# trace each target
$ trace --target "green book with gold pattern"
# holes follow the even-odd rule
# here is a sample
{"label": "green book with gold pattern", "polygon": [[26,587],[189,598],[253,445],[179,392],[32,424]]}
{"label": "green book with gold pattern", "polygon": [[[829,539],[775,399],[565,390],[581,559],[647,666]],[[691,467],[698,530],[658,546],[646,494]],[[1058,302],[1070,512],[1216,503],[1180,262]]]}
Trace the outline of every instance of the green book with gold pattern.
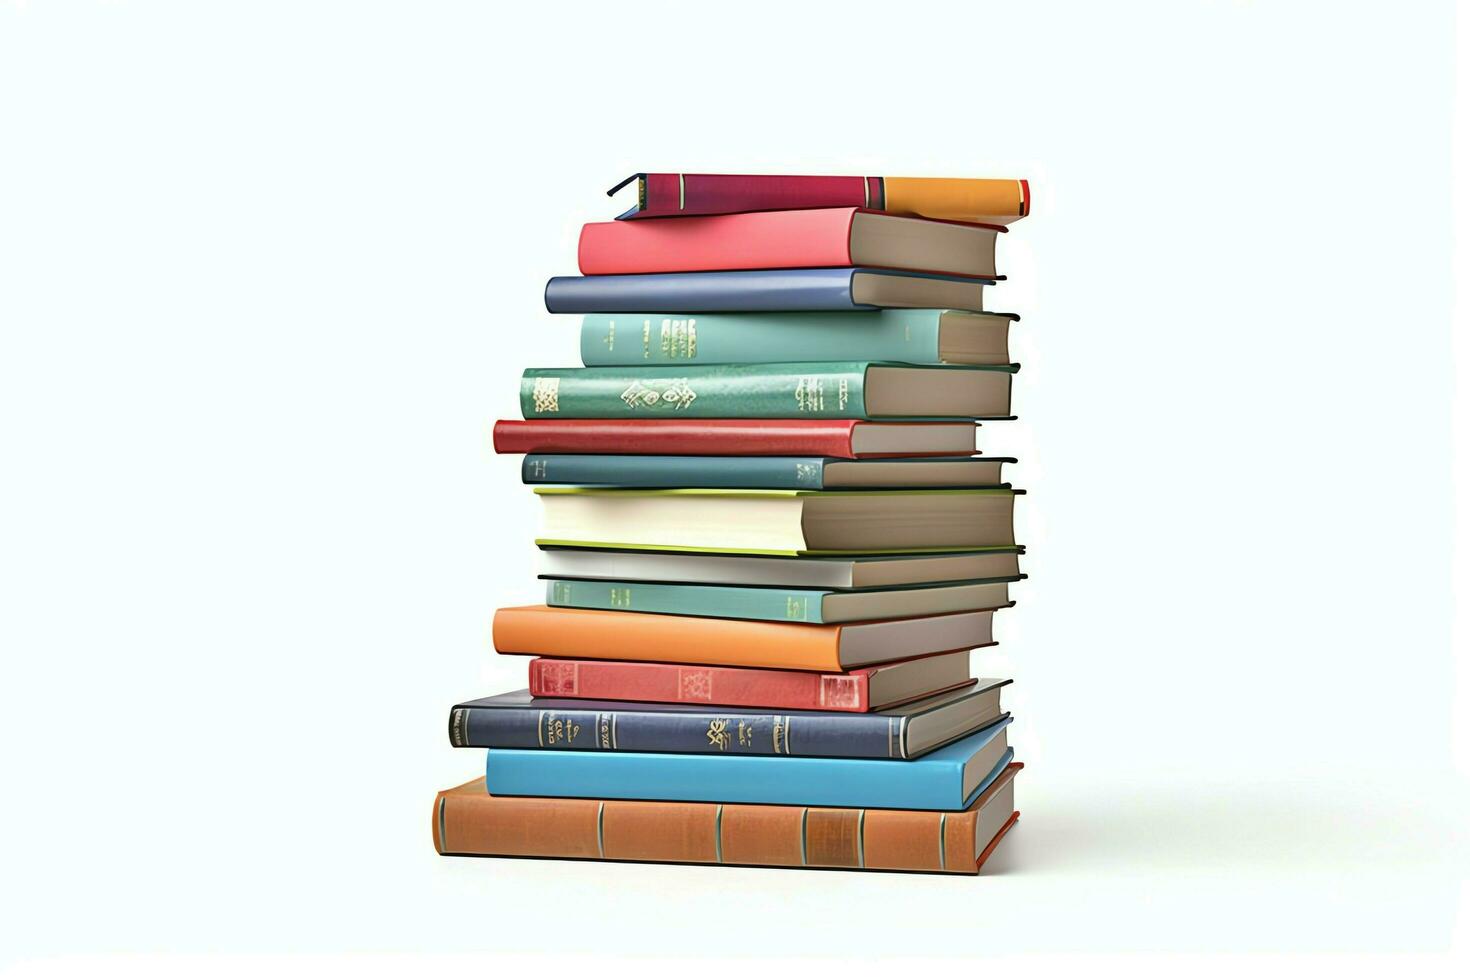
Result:
{"label": "green book with gold pattern", "polygon": [[1011,378],[1018,366],[910,365],[865,361],[737,364],[681,364],[635,367],[552,368],[526,370],[521,381],[520,399],[523,418],[669,418],[992,419],[1010,417]]}

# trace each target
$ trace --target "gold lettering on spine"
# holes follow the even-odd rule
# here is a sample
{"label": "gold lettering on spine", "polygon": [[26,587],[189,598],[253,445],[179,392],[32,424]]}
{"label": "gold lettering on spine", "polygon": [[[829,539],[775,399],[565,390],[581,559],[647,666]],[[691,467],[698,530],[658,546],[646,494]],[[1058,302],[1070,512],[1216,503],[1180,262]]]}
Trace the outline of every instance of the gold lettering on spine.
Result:
{"label": "gold lettering on spine", "polygon": [[607,335],[605,340],[605,344],[609,351],[613,350],[615,339],[615,331],[616,321],[610,320],[608,324]]}
{"label": "gold lettering on spine", "polygon": [[807,375],[799,378],[794,392],[798,412],[818,412],[824,408],[824,381],[822,377],[817,375]]}
{"label": "gold lettering on spine", "polygon": [[534,380],[533,391],[533,412],[537,414],[544,413],[555,413],[559,411],[559,378],[553,377],[539,377]]}
{"label": "gold lettering on spine", "polygon": [[672,379],[651,379],[647,381],[634,381],[623,390],[620,396],[630,410],[646,409],[651,410],[667,407],[680,411],[688,408],[698,397],[685,378]]}
{"label": "gold lettering on spine", "polygon": [[848,401],[849,393],[849,384],[848,379],[844,378],[839,380],[838,395],[838,406],[839,410],[845,409]]}
{"label": "gold lettering on spine", "polygon": [[787,595],[786,604],[786,618],[800,621],[805,620],[807,613],[807,598]]}
{"label": "gold lettering on spine", "polygon": [[647,360],[650,356],[650,322],[645,319],[642,329],[642,342],[643,358]]}

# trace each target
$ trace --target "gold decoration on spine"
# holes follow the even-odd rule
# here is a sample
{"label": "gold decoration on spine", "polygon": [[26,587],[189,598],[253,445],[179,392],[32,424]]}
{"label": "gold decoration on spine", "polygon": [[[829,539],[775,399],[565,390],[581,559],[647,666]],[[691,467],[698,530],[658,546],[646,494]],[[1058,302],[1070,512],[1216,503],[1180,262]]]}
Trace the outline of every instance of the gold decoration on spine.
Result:
{"label": "gold decoration on spine", "polygon": [[559,411],[558,399],[560,379],[555,377],[539,377],[534,380],[533,393],[533,413],[555,413]]}

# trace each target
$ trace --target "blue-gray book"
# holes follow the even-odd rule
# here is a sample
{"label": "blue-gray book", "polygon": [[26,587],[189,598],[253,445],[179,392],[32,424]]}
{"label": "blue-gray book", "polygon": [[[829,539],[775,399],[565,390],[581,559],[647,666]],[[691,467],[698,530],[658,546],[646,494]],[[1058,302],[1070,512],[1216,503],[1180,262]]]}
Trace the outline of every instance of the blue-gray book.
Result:
{"label": "blue-gray book", "polygon": [[809,489],[948,488],[994,487],[1005,486],[1001,479],[1002,465],[1016,460],[1009,457],[932,457],[849,459],[824,457],[602,455],[527,453],[522,462],[523,483],[654,488]]}
{"label": "blue-gray book", "polygon": [[904,705],[876,712],[775,711],[702,705],[533,698],[526,689],[455,705],[449,717],[449,739],[455,747],[603,752],[655,752],[742,756],[766,755],[898,759],[917,758],[1003,718],[999,697],[1008,680],[988,679]]}
{"label": "blue-gray book", "polygon": [[1006,718],[916,760],[651,753],[549,752],[538,749],[490,749],[486,762],[486,788],[491,795],[688,801],[957,811],[967,808],[1000,773],[1013,756],[1004,732],[1011,719]]}
{"label": "blue-gray book", "polygon": [[983,311],[983,288],[996,280],[870,268],[845,267],[763,270],[553,277],[545,288],[545,306],[552,313],[677,313],[684,312],[868,310],[887,308],[923,308]]}

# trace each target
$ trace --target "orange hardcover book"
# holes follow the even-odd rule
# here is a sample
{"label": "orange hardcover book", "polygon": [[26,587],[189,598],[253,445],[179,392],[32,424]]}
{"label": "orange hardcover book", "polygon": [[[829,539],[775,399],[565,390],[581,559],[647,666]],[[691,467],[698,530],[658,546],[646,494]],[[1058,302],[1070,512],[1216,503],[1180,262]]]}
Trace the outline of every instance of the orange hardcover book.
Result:
{"label": "orange hardcover book", "polygon": [[436,850],[443,855],[563,858],[976,874],[1020,814],[1014,809],[1014,777],[1023,765],[1013,762],[973,804],[965,810],[952,812],[527,797],[489,796],[481,778],[437,794],[431,829]]}
{"label": "orange hardcover book", "polygon": [[497,609],[493,622],[493,643],[497,652],[559,658],[666,662],[815,671],[838,671],[937,653],[991,645],[992,611],[971,611],[905,619],[831,625],[738,620],[535,605]]}

